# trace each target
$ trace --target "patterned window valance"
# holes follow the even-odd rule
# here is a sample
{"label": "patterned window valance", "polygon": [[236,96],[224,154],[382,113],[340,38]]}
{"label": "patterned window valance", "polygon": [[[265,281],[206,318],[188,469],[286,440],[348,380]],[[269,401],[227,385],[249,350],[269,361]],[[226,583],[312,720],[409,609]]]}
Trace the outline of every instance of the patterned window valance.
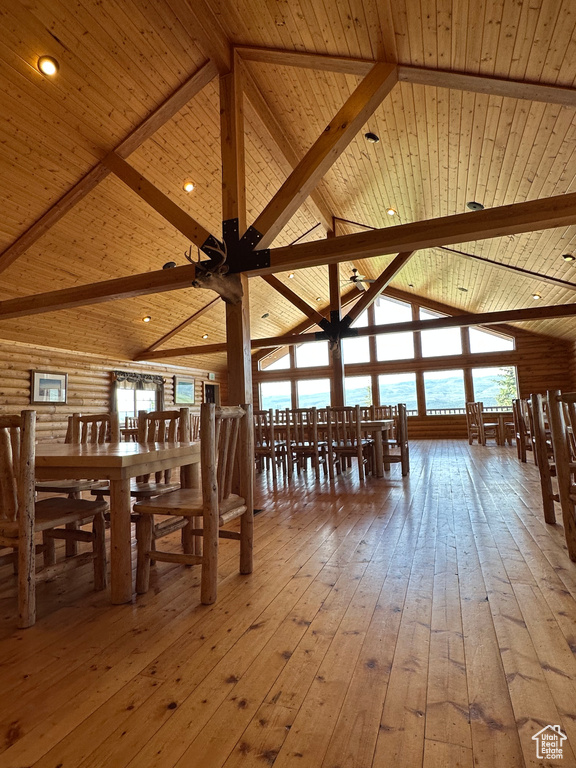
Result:
{"label": "patterned window valance", "polygon": [[164,385],[164,380],[162,376],[156,375],[133,372],[117,371],[113,371],[118,388],[127,389],[161,390]]}

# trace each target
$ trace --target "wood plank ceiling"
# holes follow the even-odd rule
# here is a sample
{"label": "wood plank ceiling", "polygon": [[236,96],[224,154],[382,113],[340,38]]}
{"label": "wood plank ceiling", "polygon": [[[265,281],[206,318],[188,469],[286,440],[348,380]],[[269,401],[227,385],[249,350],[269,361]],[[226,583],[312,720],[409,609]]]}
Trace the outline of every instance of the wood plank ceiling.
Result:
{"label": "wood plank ceiling", "polygon": [[[415,0],[397,4],[389,0],[216,0],[188,5],[185,0],[130,1],[0,0],[0,184],[2,199],[0,251],[8,247],[209,59],[195,36],[195,16],[207,5],[232,44],[383,60],[399,64],[576,87],[575,6],[572,0],[513,1]],[[400,82],[317,187],[333,215],[378,227],[461,213],[472,199],[493,207],[575,191],[576,110],[571,107]],[[157,269],[168,260],[183,264],[187,241],[118,180],[110,175],[0,275],[0,300]],[[131,358],[209,302],[214,293],[194,288],[0,322],[1,337]],[[215,79],[128,158],[128,162],[205,227],[219,236],[221,219],[218,87]],[[527,307],[535,290],[547,304],[573,302],[574,291],[496,268],[443,249],[420,250],[392,283],[397,288],[472,312]],[[246,60],[245,65],[298,156],[302,157],[359,82],[356,76]],[[456,249],[575,283],[575,268],[560,257],[576,250],[575,226],[464,244]],[[291,170],[257,113],[246,100],[247,209],[249,223],[255,219]],[[258,277],[251,281],[252,337],[272,336],[296,326],[304,316]],[[174,339],[174,347],[224,341],[224,311],[218,303]],[[279,277],[317,309],[328,305],[327,268],[318,267]],[[316,209],[306,202],[273,243],[285,246],[318,223]],[[530,329],[576,340],[574,319],[526,324]],[[58,77],[49,80],[36,71],[37,57],[49,53],[60,61]],[[354,262],[362,273],[375,278],[391,257]],[[204,355],[193,362],[213,369],[224,365],[224,359]],[[369,129],[380,137],[380,143],[368,144],[362,135]],[[197,185],[189,196],[181,187],[187,177]],[[342,264],[341,275],[349,275],[353,263]],[[385,215],[389,205],[398,210],[397,218]],[[321,226],[307,238],[324,237]],[[338,233],[358,231],[342,225]]]}

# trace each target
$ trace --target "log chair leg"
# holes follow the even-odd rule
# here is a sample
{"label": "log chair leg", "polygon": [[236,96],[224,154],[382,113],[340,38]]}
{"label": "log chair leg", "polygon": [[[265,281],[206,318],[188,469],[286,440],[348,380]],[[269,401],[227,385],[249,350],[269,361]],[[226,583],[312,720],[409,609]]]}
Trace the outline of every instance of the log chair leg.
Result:
{"label": "log chair leg", "polygon": [[99,591],[104,590],[107,585],[107,564],[105,534],[106,526],[105,524],[104,513],[99,513],[94,516],[93,523],[93,533],[94,539],[93,543],[94,561],[94,590]]}
{"label": "log chair leg", "polygon": [[139,594],[145,594],[148,590],[149,586],[150,568],[150,556],[149,554],[152,543],[153,516],[141,513],[136,524],[137,554],[136,591]]}

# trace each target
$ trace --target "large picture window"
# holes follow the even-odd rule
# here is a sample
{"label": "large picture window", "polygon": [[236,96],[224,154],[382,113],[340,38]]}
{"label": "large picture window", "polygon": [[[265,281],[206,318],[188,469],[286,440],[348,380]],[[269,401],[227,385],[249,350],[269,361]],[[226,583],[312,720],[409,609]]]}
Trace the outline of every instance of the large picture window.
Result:
{"label": "large picture window", "polygon": [[418,411],[416,383],[416,373],[400,373],[398,374],[382,374],[378,376],[379,397],[381,405],[395,405],[401,402],[405,404],[409,415],[416,415]]}
{"label": "large picture window", "polygon": [[302,344],[296,347],[296,367],[301,368],[305,367],[326,366],[329,364],[328,346],[328,341],[315,341]]}
{"label": "large picture window", "polygon": [[[342,348],[343,360],[345,365],[357,363],[364,363],[370,361],[370,348],[369,337],[364,337],[350,338],[342,340]],[[368,313],[366,310],[352,323],[351,327],[364,327],[368,325]]]}
{"label": "large picture window", "polygon": [[290,381],[280,381],[276,382],[260,382],[260,407],[267,410],[271,408],[276,409],[284,409],[292,407],[291,396],[291,386]]}
{"label": "large picture window", "polygon": [[502,411],[510,411],[512,407],[512,400],[518,397],[516,370],[515,366],[496,367],[485,367],[472,369],[474,400],[482,402],[485,410]]}
{"label": "large picture window", "polygon": [[465,401],[464,374],[463,370],[449,370],[447,371],[429,371],[424,373],[424,382],[426,405],[426,415],[465,413]]}
{"label": "large picture window", "polygon": [[287,350],[283,355],[275,357],[271,355],[268,357],[260,361],[260,370],[266,370],[270,371],[275,370],[282,370],[289,369],[291,365],[290,360],[290,355]]}
{"label": "large picture window", "polygon": [[[446,328],[448,329],[426,330],[421,331],[422,355],[424,357],[455,355],[462,355],[462,347],[461,332],[459,328]],[[420,319],[425,320],[437,319],[447,316],[442,314],[420,308]]]}
{"label": "large picture window", "polygon": [[331,405],[330,388],[330,378],[321,378],[323,379],[299,380],[297,384],[298,407],[302,408],[321,407],[325,407]]}
{"label": "large picture window", "polygon": [[352,406],[358,405],[362,406],[370,406],[373,402],[371,380],[370,376],[345,377],[345,406]]}
{"label": "large picture window", "polygon": [[515,349],[515,340],[511,337],[505,336],[492,332],[476,328],[469,328],[470,350],[473,353],[478,353],[500,351],[510,351]]}
{"label": "large picture window", "polygon": [[[414,357],[414,344],[412,332],[401,333],[383,334],[376,335],[377,361],[388,361],[404,359],[410,359]],[[375,324],[389,324],[403,322],[408,322],[412,320],[412,309],[410,304],[383,297],[379,297],[374,304]]]}

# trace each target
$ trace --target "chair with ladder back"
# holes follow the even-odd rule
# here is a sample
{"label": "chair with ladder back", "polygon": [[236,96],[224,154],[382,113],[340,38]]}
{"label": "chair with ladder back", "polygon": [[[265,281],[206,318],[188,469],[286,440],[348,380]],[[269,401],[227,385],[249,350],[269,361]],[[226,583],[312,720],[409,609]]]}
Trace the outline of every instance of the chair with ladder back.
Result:
{"label": "chair with ladder back", "polygon": [[[201,405],[201,465],[202,489],[184,488],[136,503],[133,510],[139,514],[136,528],[138,551],[136,588],[138,593],[145,593],[149,586],[151,560],[181,563],[187,565],[201,564],[201,603],[210,604],[216,600],[217,592],[219,538],[234,539],[240,542],[240,574],[252,573],[253,521],[253,493],[254,455],[252,406],[221,407],[211,403]],[[183,517],[189,522],[188,536],[203,538],[202,554],[162,552],[152,548],[152,516]],[[219,530],[224,526],[240,517],[240,530]],[[238,477],[239,493],[233,493],[236,473]],[[196,528],[193,520],[201,518],[203,523],[202,528]]]}
{"label": "chair with ladder back", "polygon": [[[94,586],[98,591],[105,588],[107,578],[104,515],[107,503],[71,498],[55,497],[35,501],[35,441],[36,411],[26,410],[19,415],[0,417],[0,548],[4,553],[0,558],[0,562],[10,560],[17,565],[18,624],[21,628],[32,626],[36,619],[36,582],[50,580],[60,571],[68,571],[92,561],[94,569]],[[57,562],[55,544],[56,539],[92,544],[91,550]],[[92,522],[92,531],[77,530],[75,526]],[[43,554],[43,568],[37,572],[36,555]],[[42,544],[36,545],[36,534],[42,534]]]}

